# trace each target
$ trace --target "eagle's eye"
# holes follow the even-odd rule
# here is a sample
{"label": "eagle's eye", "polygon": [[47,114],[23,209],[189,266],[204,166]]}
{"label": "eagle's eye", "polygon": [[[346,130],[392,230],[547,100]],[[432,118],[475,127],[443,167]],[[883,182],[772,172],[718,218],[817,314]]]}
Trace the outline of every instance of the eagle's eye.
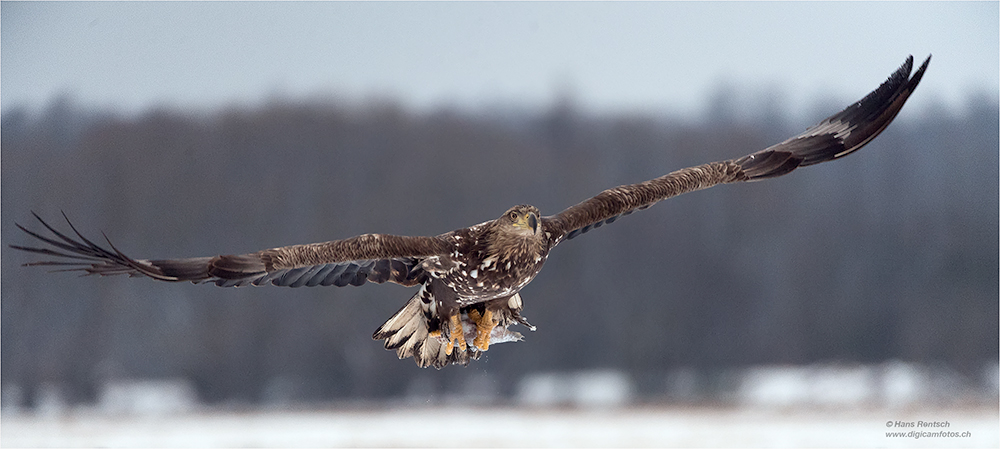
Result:
{"label": "eagle's eye", "polygon": [[517,212],[512,211],[511,213],[510,211],[509,217],[512,221],[516,222],[518,220],[518,216]]}

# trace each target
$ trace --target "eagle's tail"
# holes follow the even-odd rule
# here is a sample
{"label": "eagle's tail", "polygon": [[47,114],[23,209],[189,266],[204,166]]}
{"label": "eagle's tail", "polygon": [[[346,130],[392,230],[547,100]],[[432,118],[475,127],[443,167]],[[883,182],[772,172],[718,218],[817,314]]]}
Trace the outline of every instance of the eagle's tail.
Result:
{"label": "eagle's tail", "polygon": [[[445,331],[431,333],[429,324],[432,319],[437,319],[433,294],[427,289],[426,285],[422,285],[419,291],[395,314],[374,332],[373,340],[385,340],[385,349],[396,350],[399,359],[413,357],[416,364],[421,367],[433,366],[438,369],[450,364],[468,365],[469,361],[478,359],[490,344],[523,340],[522,334],[507,329],[511,324],[521,324],[532,330],[536,329],[526,321],[519,313],[522,307],[520,296],[516,294],[510,298],[505,298],[490,304],[482,303],[461,308],[458,313],[458,320],[461,324],[465,348],[455,345],[449,350],[448,346],[450,337]],[[490,307],[495,325],[490,328],[486,338],[487,344],[480,349],[477,345],[477,320],[480,320],[486,307]]]}
{"label": "eagle's tail", "polygon": [[425,304],[434,304],[433,294],[427,289],[426,285],[422,285],[419,291],[394,315],[375,331],[372,339],[379,340],[385,340],[385,348],[390,350],[395,349],[399,358],[403,359],[412,356],[419,367],[435,366],[438,370],[451,363],[468,365],[470,358],[478,359],[480,353],[471,351],[461,351],[456,348],[448,355],[447,350],[447,341],[439,336],[431,336],[429,330],[429,315],[433,315],[434,311],[424,307]]}

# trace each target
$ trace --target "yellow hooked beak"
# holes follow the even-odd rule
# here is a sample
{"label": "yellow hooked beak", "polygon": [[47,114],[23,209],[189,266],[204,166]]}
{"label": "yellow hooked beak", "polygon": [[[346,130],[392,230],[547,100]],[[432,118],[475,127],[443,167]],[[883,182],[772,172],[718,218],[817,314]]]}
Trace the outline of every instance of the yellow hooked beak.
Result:
{"label": "yellow hooked beak", "polygon": [[514,226],[522,228],[529,230],[533,233],[537,233],[539,222],[538,217],[533,213],[529,213],[518,217],[513,224]]}

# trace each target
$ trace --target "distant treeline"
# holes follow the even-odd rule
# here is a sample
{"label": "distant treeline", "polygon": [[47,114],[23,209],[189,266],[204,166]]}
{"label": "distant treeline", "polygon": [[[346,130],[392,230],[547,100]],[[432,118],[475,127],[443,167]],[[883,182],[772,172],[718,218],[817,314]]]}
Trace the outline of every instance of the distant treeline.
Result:
{"label": "distant treeline", "polygon": [[[105,379],[187,378],[205,401],[316,400],[395,397],[417,389],[446,395],[488,390],[501,397],[512,394],[517,381],[529,373],[610,368],[628,372],[644,397],[657,398],[666,372],[680,367],[707,370],[766,364],[800,364],[829,361],[872,363],[893,359],[975,370],[998,355],[998,167],[1000,116],[995,99],[971,100],[963,111],[904,111],[882,136],[853,156],[764,182],[719,187],[674,198],[559,246],[538,278],[522,292],[525,316],[539,328],[522,342],[497,345],[471,367],[421,370],[410,360],[400,361],[369,336],[414,293],[396,285],[332,288],[239,288],[169,284],[143,279],[84,277],[19,266],[40,257],[2,248],[2,381],[32,394],[43,384],[63,384],[77,401],[92,399]],[[744,155],[794,135],[810,123],[790,124],[776,113],[744,118],[721,106],[701,120],[585,114],[566,102],[542,112],[473,113],[447,110],[417,113],[391,105],[347,106],[325,103],[273,103],[258,107],[188,114],[164,109],[130,117],[92,112],[59,100],[41,113],[10,109],[2,116],[2,242],[31,244],[14,221],[40,231],[32,210],[64,230],[63,210],[84,235],[103,243],[102,231],[123,251],[140,259],[243,253],[284,245],[338,239],[369,232],[434,235],[494,218],[511,205],[530,202],[549,215],[613,186],[646,180],[686,166]],[[812,122],[836,111],[847,103],[819,112]]]}

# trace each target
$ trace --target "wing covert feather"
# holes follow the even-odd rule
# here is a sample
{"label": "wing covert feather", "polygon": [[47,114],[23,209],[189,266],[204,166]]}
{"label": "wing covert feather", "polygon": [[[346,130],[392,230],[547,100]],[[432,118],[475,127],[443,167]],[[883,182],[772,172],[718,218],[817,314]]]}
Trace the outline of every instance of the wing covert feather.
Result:
{"label": "wing covert feather", "polygon": [[598,195],[571,207],[556,215],[542,218],[543,229],[550,234],[549,239],[555,244],[564,238],[569,239],[613,221],[620,217],[648,207],[659,201],[684,193],[711,187],[720,183],[738,181],[743,175],[738,165],[729,161],[711,163],[683,169],[643,183],[621,186],[603,191]]}
{"label": "wing covert feather", "polygon": [[17,224],[20,229],[44,243],[43,247],[10,246],[16,249],[51,256],[59,259],[24,264],[30,266],[51,266],[62,267],[58,271],[82,271],[86,274],[143,276],[166,281],[212,282],[220,286],[264,285],[268,284],[291,287],[329,285],[339,286],[391,282],[409,286],[420,282],[422,274],[418,263],[426,257],[448,253],[448,244],[441,237],[418,237],[375,234],[367,234],[336,241],[274,248],[248,254],[161,260],[132,259],[121,252],[108,240],[109,251],[82,236],[67,218],[67,222],[75,234],[75,238],[58,231],[34,213],[33,214],[54,236],[44,236]]}
{"label": "wing covert feather", "polygon": [[811,127],[803,133],[760,151],[737,159],[711,163],[683,169],[643,183],[622,186],[606,190],[594,197],[570,207],[556,215],[543,217],[542,222],[552,246],[638,210],[642,210],[662,200],[681,194],[714,186],[718,184],[760,180],[784,175],[801,166],[807,166],[840,158],[860,149],[884,130],[899,112],[920,81],[930,61],[930,55],[910,77],[914,58],[910,55],[903,64],[881,85],[862,99]]}

